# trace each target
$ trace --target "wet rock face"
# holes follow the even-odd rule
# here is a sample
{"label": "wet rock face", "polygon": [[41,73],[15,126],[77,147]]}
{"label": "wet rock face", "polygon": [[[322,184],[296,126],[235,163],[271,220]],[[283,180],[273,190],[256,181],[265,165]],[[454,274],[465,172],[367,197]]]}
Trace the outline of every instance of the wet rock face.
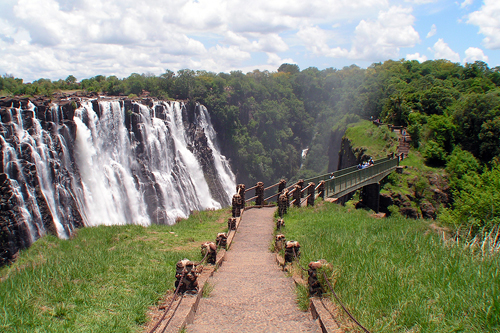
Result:
{"label": "wet rock face", "polygon": [[[215,165],[213,152],[203,128],[198,124],[199,106],[182,107],[182,123],[186,129],[185,139],[189,149],[199,162],[210,192],[202,195],[193,192],[195,187],[192,180],[186,179],[186,163],[176,154],[166,155],[165,159],[171,159],[171,169],[167,175],[159,175],[158,170],[163,164],[150,145],[153,134],[149,131],[164,126],[166,132],[163,140],[156,149],[162,149],[166,146],[174,147],[171,125],[172,120],[166,109],[169,105],[150,99],[141,100],[141,104],[128,99],[102,101],[97,98],[93,99],[61,96],[65,98],[54,101],[43,97],[29,98],[0,98],[0,266],[10,262],[19,250],[28,247],[37,239],[47,233],[69,238],[75,229],[91,223],[84,196],[87,188],[84,182],[77,147],[77,120],[90,129],[95,122],[106,117],[120,118],[122,135],[115,136],[128,142],[127,165],[132,175],[130,183],[125,184],[127,179],[119,167],[115,168],[113,181],[124,187],[120,196],[131,197],[129,189],[139,193],[142,198],[137,198],[145,207],[141,212],[142,224],[156,223],[160,224],[173,223],[175,217],[170,216],[168,204],[174,200],[170,196],[178,195],[176,200],[183,200],[174,208],[187,211],[199,209],[200,206],[190,206],[190,202],[196,202],[198,196],[210,196],[222,206],[230,204],[230,198],[224,193],[224,187]],[[122,114],[111,114],[109,110],[111,103],[118,103]],[[153,119],[165,123],[157,128],[152,128]],[[89,113],[81,113],[83,102],[90,109]],[[165,189],[165,177],[173,186]],[[117,131],[120,129],[110,126],[104,131]],[[112,147],[117,142],[103,142]],[[91,137],[86,140],[95,140],[99,138]]]}
{"label": "wet rock face", "polygon": [[[2,208],[0,215],[0,266],[12,260],[18,250],[29,246],[32,242],[46,233],[70,235],[73,229],[84,225],[72,192],[75,180],[75,172],[72,148],[76,133],[76,128],[73,118],[76,104],[66,100],[60,107],[54,107],[52,101],[46,98],[41,97],[30,100],[25,98],[0,98],[1,134],[0,143],[1,153],[0,170],[3,174],[0,178],[0,200]],[[55,226],[53,213],[47,200],[52,200],[54,207],[58,210],[57,214],[66,217],[60,221],[60,230]],[[40,165],[44,165],[43,172],[40,171]],[[49,198],[47,190],[53,194]]]}

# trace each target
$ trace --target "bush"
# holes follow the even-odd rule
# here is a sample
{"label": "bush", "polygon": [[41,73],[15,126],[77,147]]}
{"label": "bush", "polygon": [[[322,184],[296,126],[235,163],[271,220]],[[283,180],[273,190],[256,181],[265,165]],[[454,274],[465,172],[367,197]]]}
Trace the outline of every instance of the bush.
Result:
{"label": "bush", "polygon": [[446,157],[446,152],[443,147],[442,148],[439,144],[432,140],[429,140],[424,147],[423,155],[426,160],[426,164],[437,166],[441,166],[445,165]]}

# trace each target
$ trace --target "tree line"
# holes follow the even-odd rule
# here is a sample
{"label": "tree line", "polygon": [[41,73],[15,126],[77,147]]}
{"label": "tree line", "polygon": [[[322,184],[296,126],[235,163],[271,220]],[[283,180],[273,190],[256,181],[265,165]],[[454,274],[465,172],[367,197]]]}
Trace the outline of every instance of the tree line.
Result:
{"label": "tree line", "polygon": [[[341,69],[329,68],[322,70],[312,67],[301,70],[295,64],[283,64],[274,72],[265,71],[218,73],[185,69],[175,72],[168,70],[158,76],[150,74],[132,74],[126,78],[99,75],[79,82],[72,74],[64,80],[52,81],[44,78],[27,84],[21,79],[6,75],[0,78],[0,95],[51,95],[56,91],[74,90],[135,97],[147,92],[154,97],[198,102],[209,108],[224,154],[230,158],[240,181],[250,184],[260,181],[270,184],[277,182],[280,178],[305,177],[328,171],[328,152],[332,131],[338,125],[371,118],[398,125],[406,126],[415,149],[420,150],[429,165],[445,167],[450,175],[450,183],[455,201],[454,208],[445,212],[449,220],[480,227],[500,218],[499,200],[492,200],[500,191],[499,177],[500,133],[500,67],[490,68],[486,63],[479,61],[463,65],[445,60],[425,61],[389,60],[382,63],[375,63],[365,69],[352,65]],[[466,211],[467,204],[479,196],[474,189],[480,189],[484,207],[480,217]],[[304,149],[309,149],[305,161],[300,155]]]}

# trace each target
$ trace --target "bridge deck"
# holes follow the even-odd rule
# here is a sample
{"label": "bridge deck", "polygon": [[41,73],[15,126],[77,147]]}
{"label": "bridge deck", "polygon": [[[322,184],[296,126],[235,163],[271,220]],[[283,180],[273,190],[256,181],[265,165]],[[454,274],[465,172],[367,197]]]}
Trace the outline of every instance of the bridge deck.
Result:
{"label": "bridge deck", "polygon": [[230,251],[226,255],[226,261],[215,274],[211,282],[214,287],[208,298],[202,298],[193,324],[187,327],[187,332],[320,332],[319,327],[312,319],[310,314],[299,310],[295,301],[293,281],[289,278],[278,268],[273,254],[269,251],[274,225],[274,214],[275,208],[248,209],[244,214]]}

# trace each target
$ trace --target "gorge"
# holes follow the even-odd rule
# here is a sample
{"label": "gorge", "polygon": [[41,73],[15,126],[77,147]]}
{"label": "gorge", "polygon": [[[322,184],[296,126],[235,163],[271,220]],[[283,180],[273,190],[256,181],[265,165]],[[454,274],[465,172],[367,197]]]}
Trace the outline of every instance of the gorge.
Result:
{"label": "gorge", "polygon": [[77,227],[87,226],[121,224],[173,224],[179,218],[185,218],[194,210],[216,209],[228,205],[235,188],[235,178],[227,159],[220,153],[207,109],[201,104],[146,99],[138,100],[109,97],[77,97],[73,96],[52,101],[46,98],[5,98],[0,100],[0,265],[10,262],[19,249],[26,248],[44,234],[54,234],[61,238],[69,238]]}

